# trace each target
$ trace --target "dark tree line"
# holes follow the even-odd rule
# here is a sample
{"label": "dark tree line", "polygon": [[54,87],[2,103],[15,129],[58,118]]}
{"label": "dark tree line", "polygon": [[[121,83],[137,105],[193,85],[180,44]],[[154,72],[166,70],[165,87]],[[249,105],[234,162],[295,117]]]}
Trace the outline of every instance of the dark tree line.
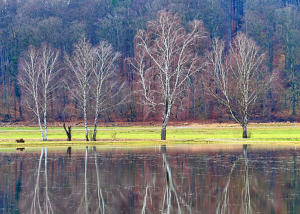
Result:
{"label": "dark tree line", "polygon": [[[278,77],[273,82],[267,93],[259,100],[254,111],[254,118],[258,120],[295,120],[299,119],[300,48],[298,42],[300,35],[300,9],[298,0],[190,0],[88,0],[26,0],[22,1],[14,0],[1,0],[0,5],[0,120],[5,121],[19,121],[28,118],[29,114],[22,104],[23,95],[17,80],[20,58],[30,45],[38,47],[45,42],[62,53],[59,60],[63,61],[63,53],[71,55],[75,44],[84,34],[94,47],[101,41],[108,41],[121,55],[118,61],[118,74],[120,78],[127,82],[126,89],[130,95],[127,102],[100,114],[105,121],[121,120],[132,121],[161,119],[150,111],[141,106],[139,96],[131,92],[135,89],[134,83],[137,77],[133,70],[126,62],[126,58],[134,56],[134,38],[138,29],[145,29],[147,21],[152,20],[156,17],[157,12],[163,9],[179,14],[183,25],[187,28],[189,22],[196,19],[203,21],[209,40],[219,37],[225,41],[225,51],[229,49],[232,39],[241,31],[249,35],[262,49],[266,54],[264,63],[267,67],[266,76],[275,73]],[[186,103],[175,103],[171,115],[171,119],[184,120],[212,119],[227,120],[229,115],[223,113],[228,111],[203,92],[200,77],[196,75],[188,80],[189,90],[185,90]],[[69,96],[66,88],[61,87],[50,92],[48,119],[54,121],[64,121],[82,118],[82,112],[78,110],[79,103]],[[198,47],[205,52],[208,42]]]}

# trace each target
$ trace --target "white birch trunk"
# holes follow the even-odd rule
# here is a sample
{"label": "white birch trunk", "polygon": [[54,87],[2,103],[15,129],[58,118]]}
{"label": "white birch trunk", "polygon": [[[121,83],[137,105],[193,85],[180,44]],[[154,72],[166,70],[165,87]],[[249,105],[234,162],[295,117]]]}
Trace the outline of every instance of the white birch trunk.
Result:
{"label": "white birch trunk", "polygon": [[84,121],[85,133],[86,141],[89,141],[88,133],[87,118],[87,101],[86,92],[84,89],[83,96],[83,105]]}
{"label": "white birch trunk", "polygon": [[44,95],[44,137],[43,141],[47,141],[47,86],[45,86]]}
{"label": "white birch trunk", "polygon": [[100,95],[97,95],[96,102],[95,111],[94,126],[93,139],[91,140],[96,141],[97,130],[97,126],[99,113],[99,100],[98,96]]}
{"label": "white birch trunk", "polygon": [[35,103],[36,111],[36,115],[37,117],[40,130],[41,134],[42,140],[45,141],[44,134],[41,122],[40,113],[38,105],[37,97],[35,96],[34,95]]}

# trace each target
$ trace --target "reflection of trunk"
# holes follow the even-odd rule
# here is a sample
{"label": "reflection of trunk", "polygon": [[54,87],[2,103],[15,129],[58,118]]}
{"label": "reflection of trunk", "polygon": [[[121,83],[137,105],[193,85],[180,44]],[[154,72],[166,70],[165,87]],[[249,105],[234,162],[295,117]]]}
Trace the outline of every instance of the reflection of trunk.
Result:
{"label": "reflection of trunk", "polygon": [[84,190],[85,188],[84,193],[85,206],[85,210],[86,212],[84,213],[88,213],[88,203],[87,188],[87,174],[88,158],[88,147],[86,147],[85,160],[85,169],[84,184]]}
{"label": "reflection of trunk", "polygon": [[49,197],[48,190],[48,184],[47,169],[47,148],[45,148],[45,212],[43,213],[54,213],[53,211],[51,202]]}
{"label": "reflection of trunk", "polygon": [[78,207],[78,211],[77,209],[76,213],[89,213],[88,189],[87,179],[87,175],[88,159],[88,147],[86,147],[85,155],[84,168],[84,184],[83,189],[84,187],[84,192],[80,201],[80,205]]}
{"label": "reflection of trunk", "polygon": [[105,204],[103,196],[101,187],[100,182],[100,178],[98,166],[97,157],[96,147],[94,147],[94,151],[95,163],[97,179],[97,189],[98,203],[98,207],[95,213],[98,213],[98,209],[100,213],[103,214],[105,213]]}
{"label": "reflection of trunk", "polygon": [[[248,170],[248,164],[247,149],[247,145],[243,145],[243,151],[245,163],[245,173],[243,178],[244,188],[242,189],[242,193],[241,212],[239,213],[247,214],[251,214],[252,212],[251,204],[250,191],[249,179]],[[226,185],[223,191],[220,199],[219,199],[216,211],[216,214],[223,214],[227,213],[228,199],[228,193],[231,177],[232,174],[239,159],[237,159],[232,166]]]}
{"label": "reflection of trunk", "polygon": [[166,213],[169,214],[171,213],[172,201],[171,203],[172,198],[172,194],[174,194],[175,199],[177,203],[178,213],[179,214],[181,214],[181,209],[178,196],[174,186],[173,181],[171,170],[171,169],[168,162],[167,163],[166,152],[166,147],[165,145],[161,147],[162,150],[163,164],[165,171],[165,188],[162,207],[163,212],[161,213],[165,213],[165,202],[167,207],[166,209]]}
{"label": "reflection of trunk", "polygon": [[[35,184],[33,200],[32,199],[31,212],[32,214],[41,213],[42,213],[41,204],[40,205],[39,190],[39,182],[41,166],[43,155],[43,149],[42,147],[41,152],[37,173],[36,184]],[[38,212],[36,210],[36,206],[38,206]]]}
{"label": "reflection of trunk", "polygon": [[146,210],[147,200],[148,194],[148,190],[150,187],[148,184],[145,191],[144,201],[143,199],[143,206],[141,214],[142,212],[142,214],[146,214]]}
{"label": "reflection of trunk", "polygon": [[245,161],[245,168],[244,183],[244,187],[242,191],[242,208],[241,213],[250,214],[252,213],[251,203],[250,190],[249,180],[248,169],[248,162],[247,149],[247,145],[244,145],[243,148],[244,157]]}
{"label": "reflection of trunk", "polygon": [[220,199],[219,199],[216,211],[216,214],[223,214],[227,213],[226,210],[227,212],[228,198],[228,191],[231,179],[231,176],[235,168],[236,164],[238,160],[236,160],[232,166],[230,172],[229,176],[228,177],[226,185],[223,191]]}

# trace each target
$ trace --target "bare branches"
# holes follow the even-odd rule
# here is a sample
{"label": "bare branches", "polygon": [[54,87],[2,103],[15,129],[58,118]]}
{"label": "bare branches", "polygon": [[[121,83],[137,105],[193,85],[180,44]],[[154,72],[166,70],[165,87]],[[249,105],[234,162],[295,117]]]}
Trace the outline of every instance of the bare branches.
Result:
{"label": "bare branches", "polygon": [[[87,103],[89,91],[90,84],[90,80],[92,73],[93,64],[92,47],[90,43],[83,37],[74,47],[74,51],[71,59],[67,54],[65,57],[65,61],[68,67],[71,71],[71,81],[70,82],[71,86],[69,87],[74,98],[79,101],[83,109],[85,132],[85,137],[87,142],[89,139],[88,135],[87,120]],[[77,83],[74,86],[74,82]]]}
{"label": "bare branches", "polygon": [[[70,70],[72,72],[70,76],[70,82],[73,81],[79,84],[75,87],[71,87],[74,86],[71,82],[69,88],[71,93],[73,97],[77,99],[78,99],[81,103],[84,98],[84,95],[87,95],[89,91],[89,82],[92,74],[93,62],[92,51],[92,47],[90,43],[83,37],[79,42],[75,44],[74,49],[72,56],[73,57],[69,57],[66,53],[65,56],[65,63],[66,65]],[[83,104],[82,107],[83,109]]]}
{"label": "bare branches", "polygon": [[[181,24],[180,17],[169,12],[164,11],[160,11],[156,20],[147,23],[147,30],[139,30],[135,38],[136,47],[135,48],[135,58],[129,61],[137,73],[139,78],[138,82],[140,86],[142,96],[144,97],[145,103],[154,107],[160,105],[164,107],[163,122],[163,129],[165,129],[169,119],[172,106],[177,98],[178,99],[184,85],[189,77],[199,70],[201,66],[200,58],[197,53],[196,49],[200,40],[206,37],[205,35],[201,21],[194,21],[190,27],[190,32],[186,32],[186,31]],[[162,130],[162,139],[165,139],[165,131]]]}
{"label": "bare branches", "polygon": [[[164,104],[165,99],[173,100],[179,89],[189,76],[199,70],[200,62],[197,53],[193,48],[199,40],[205,37],[202,24],[199,20],[192,23],[192,28],[190,33],[187,33],[181,25],[180,18],[176,15],[163,11],[159,12],[157,20],[148,23],[148,27],[146,31],[140,30],[137,34],[135,40],[137,44],[135,58],[132,64],[138,73],[140,78],[140,82],[144,92],[143,95],[148,102],[155,105]],[[157,77],[160,83],[157,88],[153,89],[153,77]],[[157,97],[162,97],[162,99],[157,99]],[[149,65],[152,61],[154,64]],[[149,76],[146,74],[151,73]]]}
{"label": "bare branches", "polygon": [[[22,86],[23,94],[25,94],[25,101],[28,107],[35,115],[37,117],[40,128],[43,141],[47,140],[47,108],[49,100],[49,96],[57,86],[56,79],[58,71],[57,64],[59,55],[59,51],[53,48],[46,44],[44,44],[38,49],[32,46],[29,47],[27,52],[26,52],[21,60],[20,65],[20,70],[18,80],[21,86]],[[44,126],[43,130],[41,123],[41,118],[43,114]]]}
{"label": "bare branches", "polygon": [[116,80],[116,60],[120,57],[120,53],[113,51],[112,45],[105,41],[101,41],[100,44],[93,49],[93,65],[92,69],[93,75],[92,83],[92,88],[94,88],[94,93],[95,105],[94,110],[95,108],[94,124],[93,141],[96,141],[97,126],[98,122],[99,113],[105,109],[109,104],[108,100],[113,97],[119,94],[120,90],[123,88],[123,84],[119,85],[119,90],[112,91],[115,85]]}
{"label": "bare branches", "polygon": [[[66,55],[65,60],[67,65],[71,72],[69,84],[69,88],[74,98],[79,101],[83,110],[85,129],[86,140],[89,141],[87,124],[88,116],[87,114],[90,104],[95,112],[94,117],[94,130],[92,140],[95,142],[96,138],[98,119],[100,112],[111,106],[109,101],[120,93],[124,85],[116,80],[117,79],[116,72],[116,63],[121,54],[113,51],[112,45],[105,41],[101,41],[100,44],[94,47],[84,38],[83,38],[75,45],[73,54],[71,58]],[[77,84],[73,85],[75,81]]]}
{"label": "bare branches", "polygon": [[204,83],[208,92],[221,103],[227,107],[234,120],[240,124],[243,128],[243,137],[247,138],[247,126],[249,118],[249,112],[254,105],[258,97],[264,90],[266,86],[268,86],[272,79],[272,77],[263,77],[262,73],[264,71],[263,66],[264,54],[260,53],[260,49],[255,43],[255,42],[242,33],[239,33],[231,44],[229,53],[225,53],[225,47],[224,42],[217,39],[213,40],[212,50],[207,55],[207,64],[204,75]]}

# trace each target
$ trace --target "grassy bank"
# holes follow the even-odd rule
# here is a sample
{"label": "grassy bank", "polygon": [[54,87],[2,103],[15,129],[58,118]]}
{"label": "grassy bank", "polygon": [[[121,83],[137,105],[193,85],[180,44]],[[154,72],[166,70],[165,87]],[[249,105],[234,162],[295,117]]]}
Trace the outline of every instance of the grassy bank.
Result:
{"label": "grassy bank", "polygon": [[[99,127],[97,138],[98,142],[88,142],[88,145],[96,145],[135,146],[158,145],[163,143],[172,144],[178,144],[187,143],[191,144],[208,143],[234,143],[245,144],[270,143],[274,144],[287,143],[297,144],[300,143],[300,124],[288,123],[271,123],[267,124],[249,124],[250,139],[241,139],[241,127],[235,124],[188,124],[185,126],[169,126],[167,130],[167,142],[160,142],[160,127],[149,126],[111,127]],[[22,144],[16,144],[14,140],[22,138],[26,141],[24,146],[62,146],[75,146],[84,145],[84,132],[83,128],[73,126],[72,133],[73,142],[67,142],[65,133],[62,127],[50,127],[48,131],[48,142],[40,142],[41,137],[38,127],[0,127],[0,147],[15,147]]]}

